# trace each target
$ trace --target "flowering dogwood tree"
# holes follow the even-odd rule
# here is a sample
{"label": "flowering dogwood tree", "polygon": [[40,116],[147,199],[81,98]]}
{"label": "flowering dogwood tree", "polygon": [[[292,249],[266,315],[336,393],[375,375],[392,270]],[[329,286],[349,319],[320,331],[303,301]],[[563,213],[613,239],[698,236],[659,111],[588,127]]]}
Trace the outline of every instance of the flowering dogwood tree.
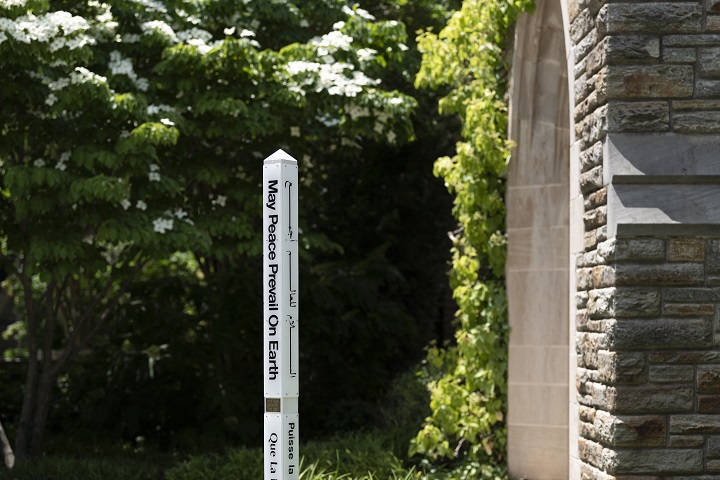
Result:
{"label": "flowering dogwood tree", "polygon": [[317,156],[340,146],[355,149],[366,139],[394,144],[412,138],[411,114],[416,101],[397,92],[384,90],[378,78],[380,69],[402,56],[405,31],[400,22],[378,22],[363,9],[342,0],[305,0],[302,10],[292,2],[272,0],[60,0],[0,0],[0,262],[19,286],[13,294],[23,302],[29,359],[14,453],[19,459],[40,452],[53,389],[59,375],[111,318],[117,305],[129,300],[128,286],[148,262],[166,257],[176,251],[193,251],[200,261],[260,251],[254,226],[258,218],[261,159],[281,146],[301,157],[306,171]]}

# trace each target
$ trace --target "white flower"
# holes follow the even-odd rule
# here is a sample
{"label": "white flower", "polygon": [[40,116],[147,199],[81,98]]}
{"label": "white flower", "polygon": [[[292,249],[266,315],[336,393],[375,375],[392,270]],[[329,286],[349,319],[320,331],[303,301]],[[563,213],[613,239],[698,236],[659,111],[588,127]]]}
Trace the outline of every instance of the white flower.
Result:
{"label": "white flower", "polygon": [[132,205],[130,201],[127,199],[123,199],[120,203],[123,209],[126,210]]}
{"label": "white flower", "polygon": [[113,75],[126,75],[140,91],[147,91],[150,82],[147,79],[138,77],[134,70],[131,59],[123,58],[119,51],[112,51],[110,54],[110,61],[108,64],[109,69]]}
{"label": "white flower", "polygon": [[55,168],[56,169],[60,171],[64,171],[67,169],[67,165],[64,162],[60,161],[56,163]]}
{"label": "white flower", "polygon": [[223,32],[225,35],[230,36],[234,34],[236,30],[236,27],[232,26],[234,27],[224,29]]}
{"label": "white flower", "polygon": [[45,103],[47,104],[45,105],[51,106],[55,104],[58,100],[58,98],[55,94],[51,93],[50,93],[46,99]]}
{"label": "white flower", "polygon": [[147,114],[149,115],[153,115],[162,112],[174,112],[175,110],[170,106],[162,104],[160,105],[156,105],[152,104],[147,107]]}
{"label": "white flower", "polygon": [[60,159],[59,157],[60,162],[67,162],[71,157],[71,153],[69,152],[64,152],[60,155]]}
{"label": "white flower", "polygon": [[342,12],[350,16],[357,16],[369,21],[375,20],[375,17],[370,14],[365,9],[357,8],[354,10],[347,6],[342,7]]}
{"label": "white flower", "polygon": [[405,51],[409,50],[409,46],[408,48],[405,44],[402,43],[399,43],[398,46],[401,51]]}
{"label": "white flower", "polygon": [[171,126],[175,125],[175,123],[167,118],[164,118],[160,120],[160,123],[167,126]]}
{"label": "white flower", "polygon": [[141,210],[144,211],[147,209],[147,205],[144,201],[140,200],[138,200],[138,201],[136,204],[136,208]]}
{"label": "white flower", "polygon": [[389,131],[387,135],[387,139],[389,143],[394,143],[396,138],[396,135],[393,131]]}
{"label": "white flower", "polygon": [[300,27],[305,28],[309,27],[309,23],[308,20],[304,19],[302,19],[299,24]]}
{"label": "white flower", "polygon": [[33,164],[35,167],[40,168],[44,167],[46,164],[46,162],[41,158],[34,160]]}
{"label": "white flower", "polygon": [[396,105],[394,106],[400,105],[403,103],[403,99],[399,97],[394,97],[390,99],[389,98],[388,104],[391,105]]}
{"label": "white flower", "polygon": [[345,22],[343,21],[338,21],[340,22],[336,22],[333,26],[333,30],[340,30],[345,26]]}
{"label": "white flower", "polygon": [[162,21],[158,20],[151,21],[145,22],[141,24],[141,29],[145,35],[150,35],[154,33],[158,33],[163,37],[173,43],[178,43],[178,38],[176,34],[172,28],[166,23]]}
{"label": "white flower", "polygon": [[356,51],[357,55],[360,62],[369,62],[375,59],[377,52],[378,51],[373,49],[367,48],[363,48]]}
{"label": "white flower", "polygon": [[151,172],[155,172],[159,171],[160,168],[159,165],[153,163],[149,165],[149,169]]}
{"label": "white flower", "polygon": [[240,37],[243,38],[255,37],[256,36],[254,32],[250,30],[246,29],[243,29],[240,34]]}
{"label": "white flower", "polygon": [[290,135],[293,137],[300,137],[301,135],[300,128],[297,126],[292,126],[290,129]]}
{"label": "white flower", "polygon": [[176,209],[176,210],[173,215],[179,219],[183,220],[182,219],[188,216],[187,212],[186,212],[181,209]]}
{"label": "white flower", "polygon": [[161,178],[159,173],[155,172],[150,172],[148,175],[148,177],[149,181],[153,182],[154,181],[159,182]]}
{"label": "white flower", "polygon": [[195,27],[191,28],[191,29],[178,32],[177,37],[180,41],[185,42],[192,39],[197,39],[202,40],[204,44],[212,39],[212,34],[205,30]]}
{"label": "white flower", "polygon": [[383,124],[379,122],[376,122],[374,126],[374,131],[379,134],[383,132],[384,128]]}
{"label": "white flower", "polygon": [[166,219],[161,217],[153,220],[153,228],[155,232],[162,234],[173,229],[173,219]]}
{"label": "white flower", "polygon": [[214,205],[218,205],[222,207],[225,207],[227,199],[227,197],[222,195],[218,195],[218,197],[212,201],[213,206]]}

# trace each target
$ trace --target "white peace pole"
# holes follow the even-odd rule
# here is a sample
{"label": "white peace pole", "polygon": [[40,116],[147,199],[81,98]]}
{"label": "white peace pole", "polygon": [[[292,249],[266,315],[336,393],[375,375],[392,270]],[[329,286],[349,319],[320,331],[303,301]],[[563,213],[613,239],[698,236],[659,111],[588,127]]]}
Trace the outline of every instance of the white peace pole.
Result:
{"label": "white peace pole", "polygon": [[263,264],[264,306],[264,365],[263,369],[265,406],[264,423],[264,480],[297,480],[300,459],[298,446],[299,436],[299,419],[298,408],[299,386],[298,378],[299,362],[298,271],[298,220],[298,170],[297,161],[281,149],[264,160],[263,173],[263,226],[264,248]]}

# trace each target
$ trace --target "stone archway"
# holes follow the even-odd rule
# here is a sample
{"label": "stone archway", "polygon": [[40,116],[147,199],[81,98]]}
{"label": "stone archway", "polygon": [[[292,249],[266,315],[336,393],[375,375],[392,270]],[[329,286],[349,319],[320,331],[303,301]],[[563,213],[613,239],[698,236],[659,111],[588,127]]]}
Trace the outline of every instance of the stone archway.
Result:
{"label": "stone archway", "polygon": [[574,268],[571,264],[570,226],[571,170],[570,154],[571,136],[570,106],[572,102],[568,82],[567,40],[562,2],[558,0],[540,0],[533,15],[523,15],[517,22],[513,61],[510,107],[510,137],[516,144],[509,167],[507,198],[508,258],[506,267],[510,322],[508,436],[508,461],[511,475],[521,477],[526,475],[534,480],[556,480],[569,478],[568,458],[577,457],[577,441],[569,427],[571,404],[575,399],[574,377],[575,349],[570,347],[573,337],[570,286],[574,278]]}

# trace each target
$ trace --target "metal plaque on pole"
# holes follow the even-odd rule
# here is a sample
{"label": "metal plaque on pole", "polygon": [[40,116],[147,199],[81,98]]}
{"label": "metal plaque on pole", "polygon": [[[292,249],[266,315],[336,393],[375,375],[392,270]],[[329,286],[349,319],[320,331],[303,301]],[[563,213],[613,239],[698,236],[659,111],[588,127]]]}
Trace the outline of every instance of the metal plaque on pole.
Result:
{"label": "metal plaque on pole", "polygon": [[298,165],[296,160],[280,149],[264,160],[263,173],[263,273],[264,333],[263,337],[264,355],[263,367],[265,412],[264,417],[264,480],[297,480],[299,472],[299,418],[298,409],[299,387],[298,374],[299,370],[298,261],[297,241],[298,237]]}

